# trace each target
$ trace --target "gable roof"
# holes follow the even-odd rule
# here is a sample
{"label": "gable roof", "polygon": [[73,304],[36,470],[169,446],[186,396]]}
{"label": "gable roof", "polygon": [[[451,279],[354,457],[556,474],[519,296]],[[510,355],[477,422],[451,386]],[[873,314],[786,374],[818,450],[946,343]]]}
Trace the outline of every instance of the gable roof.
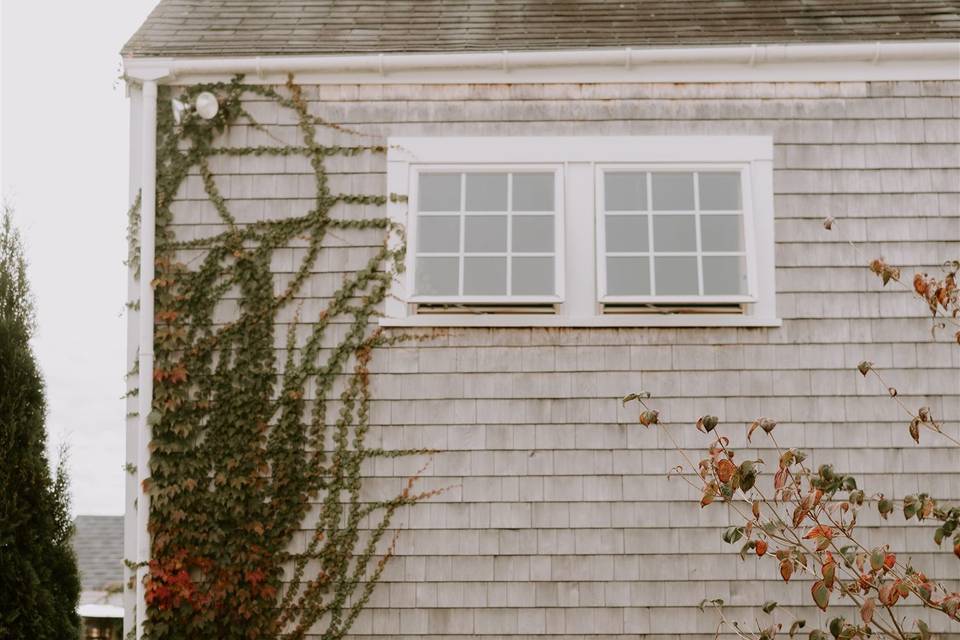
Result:
{"label": "gable roof", "polygon": [[960,2],[953,0],[687,0],[680,2],[673,0],[162,0],[121,51],[127,57],[167,56],[174,57],[503,51],[575,49],[587,48],[897,40],[945,40],[960,37]]}
{"label": "gable roof", "polygon": [[76,528],[73,540],[73,546],[76,554],[81,577],[82,590],[98,591],[122,583],[123,579],[123,516],[77,516],[75,523]]}

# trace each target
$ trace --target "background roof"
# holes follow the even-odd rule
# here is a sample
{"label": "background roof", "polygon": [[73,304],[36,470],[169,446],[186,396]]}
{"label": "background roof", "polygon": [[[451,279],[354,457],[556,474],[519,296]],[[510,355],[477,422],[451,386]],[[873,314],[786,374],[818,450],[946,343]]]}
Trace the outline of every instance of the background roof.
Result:
{"label": "background roof", "polygon": [[123,516],[77,516],[75,521],[76,529],[73,542],[81,575],[82,590],[103,590],[108,586],[122,585],[123,577]]}
{"label": "background roof", "polygon": [[655,46],[881,40],[956,39],[960,33],[960,0],[683,0],[370,0],[162,0],[122,50],[124,56],[242,56],[573,49],[596,47]]}

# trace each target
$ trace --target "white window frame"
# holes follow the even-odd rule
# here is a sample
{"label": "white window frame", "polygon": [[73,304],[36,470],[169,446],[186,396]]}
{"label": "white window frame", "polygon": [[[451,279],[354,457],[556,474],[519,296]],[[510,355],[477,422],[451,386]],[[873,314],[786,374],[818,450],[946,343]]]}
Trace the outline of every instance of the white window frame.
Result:
{"label": "white window frame", "polygon": [[[773,147],[771,136],[523,136],[515,137],[392,137],[388,139],[387,169],[388,217],[407,233],[406,271],[396,276],[380,322],[382,326],[514,327],[535,326],[577,327],[712,326],[774,327],[782,324],[776,313],[774,270]],[[748,270],[748,296],[742,297],[743,313],[724,313],[719,310],[696,313],[604,313],[603,303],[615,301],[603,295],[605,259],[600,241],[603,221],[598,199],[600,170],[609,167],[634,167],[647,171],[659,166],[679,170],[738,167],[741,171],[745,242]],[[496,171],[556,169],[556,259],[557,295],[488,300],[496,304],[546,302],[555,304],[556,313],[527,312],[521,307],[512,313],[487,313],[476,297],[459,301],[446,295],[439,300],[412,297],[416,250],[416,192],[421,171],[463,172],[481,167]],[[464,305],[462,312],[416,313],[416,304],[429,301]],[[390,241],[396,249],[405,241],[401,234],[392,234]],[[695,296],[675,302],[707,303],[705,296]],[[651,302],[666,303],[664,297]]]}
{"label": "white window frame", "polygon": [[[597,280],[598,299],[601,303],[672,304],[749,304],[758,302],[754,228],[750,168],[750,163],[734,163],[692,164],[602,163],[596,164],[595,191],[596,198]],[[635,172],[646,173],[646,185],[647,209],[635,214],[648,216],[648,226],[652,228],[654,215],[689,215],[691,212],[656,211],[649,205],[652,201],[651,174],[658,172],[736,172],[740,175],[741,209],[737,211],[710,211],[705,215],[719,215],[735,213],[742,216],[744,251],[748,285],[746,295],[607,295],[606,260],[606,218],[604,176],[606,172]],[[701,238],[699,226],[700,217],[703,213],[699,208],[699,181],[695,178],[694,187],[697,225],[696,232],[699,288],[703,286]],[[668,254],[655,250],[653,234],[648,235],[651,244],[646,254],[650,256]],[[652,283],[655,278],[655,260],[651,259],[650,278]],[[630,215],[616,212],[611,215]]]}
{"label": "white window frame", "polygon": [[[409,303],[422,304],[478,305],[489,304],[501,305],[550,304],[563,302],[564,283],[563,204],[563,168],[561,164],[428,164],[411,166],[408,201],[411,214],[407,230],[408,251],[411,257],[407,262],[405,290],[412,293],[406,298]],[[460,199],[460,250],[456,254],[440,253],[423,254],[423,257],[459,257],[459,292],[463,289],[464,257],[484,257],[490,255],[483,253],[466,253],[464,249],[465,219],[471,215],[498,214],[503,213],[507,219],[507,251],[496,253],[506,257],[506,273],[508,290],[511,285],[513,251],[512,246],[512,219],[514,215],[512,197],[512,178],[507,181],[507,212],[465,212],[466,191],[463,176],[468,173],[505,173],[511,176],[518,173],[552,173],[554,177],[554,209],[551,213],[554,219],[554,294],[550,295],[441,295],[415,295],[416,261],[418,256],[417,216],[449,215],[454,212],[420,212],[418,207],[420,176],[424,173],[461,174]],[[544,211],[523,211],[516,215],[547,215]]]}

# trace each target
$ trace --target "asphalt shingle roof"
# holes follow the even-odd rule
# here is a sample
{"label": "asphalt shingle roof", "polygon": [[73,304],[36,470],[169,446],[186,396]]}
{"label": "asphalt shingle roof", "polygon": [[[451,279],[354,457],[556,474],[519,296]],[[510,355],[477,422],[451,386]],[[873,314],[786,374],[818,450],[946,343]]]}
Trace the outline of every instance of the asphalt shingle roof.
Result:
{"label": "asphalt shingle roof", "polygon": [[82,590],[103,590],[107,587],[122,583],[123,577],[123,516],[77,516],[75,523],[76,528],[73,543],[81,576]]}
{"label": "asphalt shingle roof", "polygon": [[124,56],[245,56],[574,49],[595,47],[717,45],[725,44],[894,40],[952,40],[960,37],[960,0],[656,0],[162,0],[122,50]]}

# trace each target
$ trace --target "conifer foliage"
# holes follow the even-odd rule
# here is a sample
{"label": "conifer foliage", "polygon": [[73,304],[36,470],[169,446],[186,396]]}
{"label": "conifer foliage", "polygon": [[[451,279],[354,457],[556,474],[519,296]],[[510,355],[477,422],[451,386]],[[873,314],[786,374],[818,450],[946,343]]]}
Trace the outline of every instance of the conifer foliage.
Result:
{"label": "conifer foliage", "polygon": [[0,219],[0,639],[60,640],[79,637],[79,620],[76,612],[80,588],[77,566],[70,539],[73,529],[69,516],[66,472],[62,460],[52,477],[46,453],[45,402],[43,382],[28,341],[34,328],[33,307],[26,275],[22,245],[9,209],[5,208]]}

